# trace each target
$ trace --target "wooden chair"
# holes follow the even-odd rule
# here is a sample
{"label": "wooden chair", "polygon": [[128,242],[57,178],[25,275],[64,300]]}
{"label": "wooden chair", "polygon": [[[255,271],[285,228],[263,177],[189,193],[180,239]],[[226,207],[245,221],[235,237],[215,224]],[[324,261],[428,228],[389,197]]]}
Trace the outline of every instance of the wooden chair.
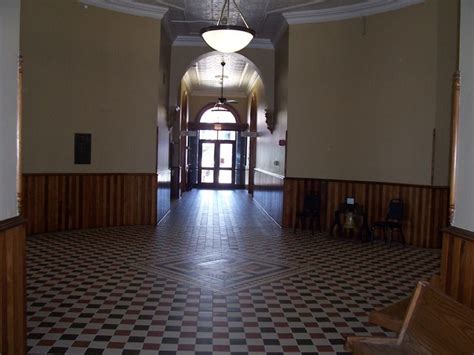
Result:
{"label": "wooden chair", "polygon": [[452,298],[432,287],[426,282],[419,282],[408,308],[401,330],[397,338],[357,337],[347,337],[346,349],[356,354],[382,354],[386,355],[397,354],[474,354],[474,311],[459,303]]}

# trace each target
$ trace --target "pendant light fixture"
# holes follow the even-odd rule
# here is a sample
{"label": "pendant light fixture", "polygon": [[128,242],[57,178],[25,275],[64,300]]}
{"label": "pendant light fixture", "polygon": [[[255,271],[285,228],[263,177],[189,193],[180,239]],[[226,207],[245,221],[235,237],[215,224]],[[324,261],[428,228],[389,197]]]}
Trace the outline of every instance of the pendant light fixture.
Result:
{"label": "pendant light fixture", "polygon": [[[201,35],[205,42],[212,48],[220,52],[227,53],[236,52],[246,47],[251,41],[255,35],[255,31],[250,28],[244,18],[239,8],[234,0],[232,1],[237,10],[240,17],[245,25],[245,27],[236,25],[229,25],[230,7],[230,0],[225,0],[219,19],[216,25],[207,27],[201,30]],[[224,15],[227,7],[227,16]]]}

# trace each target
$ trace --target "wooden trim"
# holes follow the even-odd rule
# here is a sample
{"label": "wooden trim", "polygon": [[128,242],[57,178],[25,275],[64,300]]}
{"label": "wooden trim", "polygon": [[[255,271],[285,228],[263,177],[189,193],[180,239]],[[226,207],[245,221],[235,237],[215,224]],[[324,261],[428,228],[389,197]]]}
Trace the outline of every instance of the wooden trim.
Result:
{"label": "wooden trim", "polygon": [[446,238],[447,234],[470,241],[474,241],[474,232],[452,226],[450,226],[443,229],[443,233],[444,233]]}
{"label": "wooden trim", "polygon": [[27,235],[68,230],[114,226],[133,225],[152,225],[156,223],[157,215],[157,190],[159,183],[158,174],[116,174],[112,173],[92,174],[23,174],[23,215],[27,220]]}
{"label": "wooden trim", "polygon": [[10,354],[21,355],[26,354],[27,337],[26,318],[26,242],[24,221],[20,216],[0,222],[3,229],[0,230],[0,354]]}
{"label": "wooden trim", "polygon": [[[138,175],[143,176],[154,176],[158,173],[144,173],[139,172],[135,173],[23,173],[22,175],[23,177],[28,176],[57,176],[59,175],[64,176],[134,176]],[[164,170],[162,171],[166,171],[168,170]]]}
{"label": "wooden trim", "polygon": [[450,173],[450,184],[449,207],[449,223],[452,224],[454,218],[455,208],[456,182],[457,159],[458,139],[459,122],[460,108],[460,99],[461,81],[460,72],[458,69],[453,76],[452,99],[451,126],[451,150]]}
{"label": "wooden trim", "polygon": [[279,179],[284,179],[286,178],[282,175],[275,173],[259,168],[255,168],[254,171],[262,173],[266,175],[272,176]]}
{"label": "wooden trim", "polygon": [[[249,151],[248,149],[249,155],[248,160],[249,164],[248,175],[248,192],[252,195],[254,191],[255,179],[255,173],[257,148],[257,137],[251,137],[249,140]],[[254,92],[251,97],[250,110],[250,123],[249,127],[251,132],[257,132],[257,121],[258,109],[257,98]]]}
{"label": "wooden trim", "polygon": [[372,181],[362,180],[357,180],[335,179],[313,178],[309,178],[303,177],[304,178],[296,177],[285,177],[285,180],[314,180],[328,182],[356,183],[373,184],[387,185],[396,186],[415,187],[420,188],[445,189],[449,188],[449,186],[432,185],[428,184],[424,185],[420,184],[400,183],[394,182]]}
{"label": "wooden trim", "polygon": [[461,303],[469,307],[474,309],[474,233],[469,231],[454,227],[448,227],[443,230],[443,244],[441,260],[441,265],[440,284],[443,291],[450,296],[454,298]]}
{"label": "wooden trim", "polygon": [[26,223],[25,219],[21,216],[17,216],[6,220],[0,221],[0,232],[3,232],[7,230],[12,229],[16,227],[20,226]]}

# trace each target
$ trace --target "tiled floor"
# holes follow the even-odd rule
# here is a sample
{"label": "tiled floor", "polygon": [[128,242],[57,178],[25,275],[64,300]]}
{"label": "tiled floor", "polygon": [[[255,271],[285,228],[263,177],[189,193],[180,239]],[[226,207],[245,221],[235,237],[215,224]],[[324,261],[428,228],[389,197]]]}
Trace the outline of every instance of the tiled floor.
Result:
{"label": "tiled floor", "polygon": [[370,244],[308,233],[293,234],[276,226],[253,202],[244,191],[224,191],[194,190],[174,205],[172,211],[158,227],[134,227],[88,230],[28,237],[28,346],[31,354],[125,354],[262,353],[330,353],[343,352],[344,337],[348,335],[384,335],[383,330],[367,323],[367,313],[374,308],[389,304],[409,294],[419,279],[428,278],[439,270],[439,252],[395,245],[390,248],[379,242]]}

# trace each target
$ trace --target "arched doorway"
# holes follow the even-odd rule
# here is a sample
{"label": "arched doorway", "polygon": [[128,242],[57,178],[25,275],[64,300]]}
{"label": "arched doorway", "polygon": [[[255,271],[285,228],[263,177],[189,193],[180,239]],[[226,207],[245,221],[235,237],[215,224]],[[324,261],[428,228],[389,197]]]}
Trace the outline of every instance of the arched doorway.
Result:
{"label": "arched doorway", "polygon": [[198,115],[196,123],[190,127],[196,131],[195,140],[190,142],[190,149],[188,159],[193,162],[195,173],[189,178],[194,186],[205,188],[242,188],[245,184],[245,166],[247,146],[247,140],[241,136],[241,131],[248,128],[248,124],[242,124],[238,113],[232,106],[226,105],[216,108],[215,105],[210,104],[203,107]]}
{"label": "arched doorway", "polygon": [[[182,192],[196,187],[241,188],[249,187],[249,193],[253,192],[253,169],[255,168],[257,120],[257,94],[260,107],[268,107],[264,98],[266,92],[259,68],[244,56],[235,53],[227,54],[209,52],[193,60],[182,76],[178,98],[183,109],[186,102],[182,99],[187,98],[188,109],[184,110],[179,131],[179,164],[181,168],[180,185]],[[224,109],[218,114],[234,116],[231,120],[210,118],[212,109]],[[228,143],[234,142],[233,148],[224,144],[224,133],[228,135]],[[233,158],[221,156],[226,150],[232,153]],[[250,125],[251,132],[243,132],[248,130]],[[228,166],[230,160],[233,166]],[[201,160],[207,156],[208,160]],[[274,95],[270,89],[269,94]]]}

